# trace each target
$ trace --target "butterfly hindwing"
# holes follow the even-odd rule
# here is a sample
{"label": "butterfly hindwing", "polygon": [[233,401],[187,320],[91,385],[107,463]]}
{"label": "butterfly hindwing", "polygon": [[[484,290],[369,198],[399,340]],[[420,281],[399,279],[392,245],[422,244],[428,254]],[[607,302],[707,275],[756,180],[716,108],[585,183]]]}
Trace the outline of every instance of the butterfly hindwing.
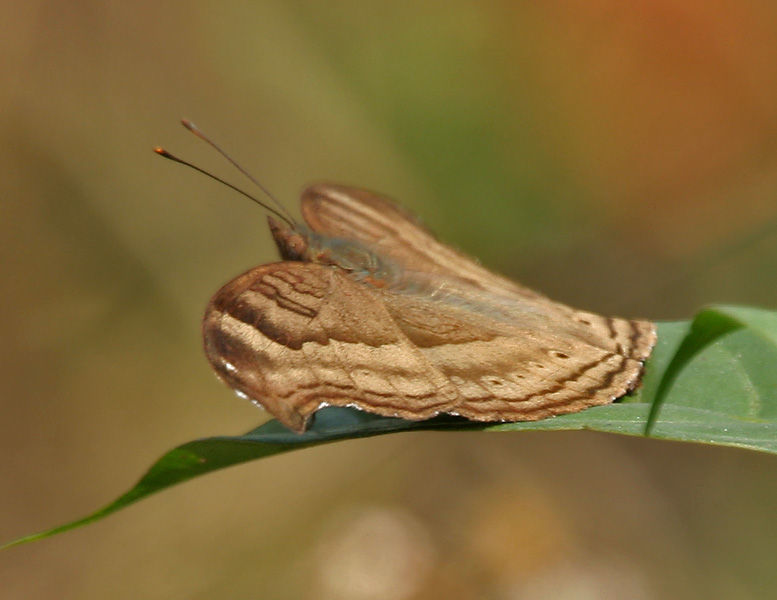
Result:
{"label": "butterfly hindwing", "polygon": [[407,271],[415,271],[437,276],[443,276],[488,292],[547,300],[544,296],[489,271],[467,256],[441,243],[409,213],[390,199],[373,192],[356,188],[331,184],[318,184],[308,188],[302,193],[301,206],[303,217],[313,231],[328,236],[359,242],[380,256],[388,259]]}
{"label": "butterfly hindwing", "polygon": [[[603,339],[594,331],[589,339],[577,334],[575,330],[523,322],[518,319],[511,323],[503,322],[445,302],[430,303],[426,298],[383,292],[379,294],[397,326],[422,353],[433,367],[455,386],[459,394],[458,403],[446,411],[478,421],[514,421],[533,420],[581,410],[586,407],[609,403],[631,390],[638,383],[642,370],[642,362],[630,355],[637,350],[620,346],[609,337]],[[652,331],[646,324],[641,331],[637,323],[619,319],[618,323],[634,335],[649,337]],[[593,323],[594,314],[587,318]]]}

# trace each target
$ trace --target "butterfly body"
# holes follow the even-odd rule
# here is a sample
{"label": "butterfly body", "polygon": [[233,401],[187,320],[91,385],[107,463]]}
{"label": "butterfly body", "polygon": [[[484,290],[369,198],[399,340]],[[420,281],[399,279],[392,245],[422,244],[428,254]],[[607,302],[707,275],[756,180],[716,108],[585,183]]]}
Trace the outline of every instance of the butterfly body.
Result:
{"label": "butterfly body", "polygon": [[643,363],[655,341],[655,328],[650,322],[604,317],[565,306],[491,272],[437,240],[396,204],[369,191],[332,185],[311,186],[302,196],[302,214],[309,226],[288,227],[270,219],[270,227],[284,261],[256,267],[225,285],[210,301],[203,324],[206,353],[218,376],[239,393],[257,402],[292,430],[303,431],[311,414],[325,405],[353,406],[383,415],[419,420],[447,412],[478,421],[534,420],[611,402],[638,385]]}

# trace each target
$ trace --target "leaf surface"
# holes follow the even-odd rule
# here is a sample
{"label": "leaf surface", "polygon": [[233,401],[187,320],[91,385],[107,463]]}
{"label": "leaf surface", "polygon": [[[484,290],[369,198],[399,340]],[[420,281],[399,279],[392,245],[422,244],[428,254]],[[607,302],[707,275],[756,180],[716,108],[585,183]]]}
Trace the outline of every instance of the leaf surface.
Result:
{"label": "leaf surface", "polygon": [[189,442],[165,453],[131,489],[106,506],[81,519],[10,542],[4,548],[57,534],[98,520],[158,491],[206,473],[255,459],[335,441],[392,433],[429,430],[444,431],[460,430],[494,432],[588,430],[680,441],[732,446],[777,454],[777,313],[754,308],[719,306],[701,310],[693,321],[658,323],[658,343],[647,363],[642,385],[636,392],[616,403],[536,422],[476,424],[455,417],[445,416],[421,422],[382,417],[347,408],[327,408],[317,412],[311,427],[303,434],[295,434],[273,420],[241,436],[218,436]]}

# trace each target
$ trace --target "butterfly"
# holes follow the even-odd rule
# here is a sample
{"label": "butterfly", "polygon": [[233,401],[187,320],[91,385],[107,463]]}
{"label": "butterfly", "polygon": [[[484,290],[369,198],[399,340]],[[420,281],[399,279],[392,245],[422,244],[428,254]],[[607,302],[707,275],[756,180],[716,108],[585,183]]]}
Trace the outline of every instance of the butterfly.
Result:
{"label": "butterfly", "polygon": [[393,201],[367,190],[323,183],[304,190],[300,208],[307,226],[267,219],[283,261],[257,266],[224,285],[209,301],[202,325],[206,355],[218,377],[237,392],[265,409],[291,430],[303,433],[312,415],[324,406],[349,406],[381,415],[421,421],[444,413],[484,422],[536,420],[609,403],[634,389],[640,382],[643,366],[657,338],[652,322],[606,317],[568,307],[485,269],[474,260],[438,241],[425,227]]}

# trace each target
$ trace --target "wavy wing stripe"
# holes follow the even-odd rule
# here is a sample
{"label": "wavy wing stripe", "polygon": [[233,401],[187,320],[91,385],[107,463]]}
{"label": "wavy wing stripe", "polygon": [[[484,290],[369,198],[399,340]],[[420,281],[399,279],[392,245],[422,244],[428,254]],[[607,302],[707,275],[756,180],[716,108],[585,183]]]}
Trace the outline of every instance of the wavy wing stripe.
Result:
{"label": "wavy wing stripe", "polygon": [[[356,383],[342,384],[320,378],[315,369],[309,368],[298,350],[286,350],[265,337],[251,325],[239,320],[227,313],[210,313],[205,330],[206,348],[216,374],[235,390],[272,409],[273,414],[290,424],[301,423],[323,403],[334,406],[356,405],[363,409],[381,414],[416,419],[430,418],[451,404],[451,396],[438,387],[423,393],[400,392],[393,388],[390,378],[382,378],[378,383],[392,390],[383,392],[372,389],[366,389]],[[341,369],[346,378],[350,379],[358,369],[349,369],[343,365]],[[288,361],[283,361],[281,356],[286,351]]]}
{"label": "wavy wing stripe", "polygon": [[[496,397],[467,402],[455,408],[453,412],[473,420],[484,421],[500,421],[535,420],[551,416],[575,412],[591,406],[607,404],[628,392],[638,380],[641,370],[641,363],[618,355],[612,355],[608,358],[619,359],[617,366],[612,364],[600,382],[582,391],[562,385],[552,386],[518,399],[507,399]],[[603,363],[599,360],[585,371],[590,372]],[[568,377],[567,382],[575,380],[575,377]],[[582,375],[578,373],[577,380]]]}
{"label": "wavy wing stripe", "polygon": [[[493,392],[483,385],[478,386],[486,393],[481,397],[469,397],[465,401],[477,403],[500,397],[511,403],[518,405],[528,402],[538,397],[565,389],[571,389],[576,393],[582,395],[591,395],[599,388],[599,384],[587,388],[582,392],[577,389],[569,388],[569,384],[585,378],[590,379],[596,379],[590,374],[603,364],[611,371],[619,369],[625,358],[613,353],[607,353],[592,361],[587,362],[560,378],[552,377],[548,379],[552,384],[520,396],[512,397],[505,397],[506,391],[501,395]],[[504,386],[514,389],[510,384],[510,375],[505,378],[496,375],[486,376],[493,380],[489,386],[498,389],[497,380],[502,382]],[[611,382],[607,380],[601,384],[602,389],[608,387]],[[483,381],[487,377],[482,376],[474,382]],[[618,364],[605,364],[614,359]]]}

